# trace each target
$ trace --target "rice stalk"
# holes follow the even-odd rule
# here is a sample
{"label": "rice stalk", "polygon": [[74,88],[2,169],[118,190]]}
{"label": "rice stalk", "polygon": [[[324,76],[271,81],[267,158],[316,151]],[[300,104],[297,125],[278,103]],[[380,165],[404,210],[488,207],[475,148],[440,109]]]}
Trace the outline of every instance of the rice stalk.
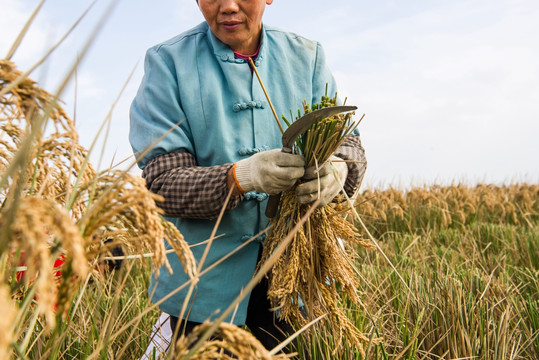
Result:
{"label": "rice stalk", "polygon": [[53,264],[60,252],[67,254],[67,261],[72,268],[75,275],[81,277],[85,277],[89,269],[87,259],[83,250],[83,240],[80,235],[79,230],[71,220],[68,213],[51,200],[43,199],[32,196],[21,197],[16,217],[16,221],[10,224],[2,222],[3,218],[0,218],[0,226],[10,227],[13,237],[10,243],[10,253],[14,254],[12,260],[12,264],[16,261],[27,263],[27,269],[23,279],[28,286],[35,286],[38,299],[38,311],[44,315],[49,325],[54,327],[58,285],[53,272]]}

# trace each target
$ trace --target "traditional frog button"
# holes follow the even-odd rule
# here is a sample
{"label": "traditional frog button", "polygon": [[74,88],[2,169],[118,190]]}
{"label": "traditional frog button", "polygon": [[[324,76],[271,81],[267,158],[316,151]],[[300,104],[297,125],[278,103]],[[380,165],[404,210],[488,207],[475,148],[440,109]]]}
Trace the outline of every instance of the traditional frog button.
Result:
{"label": "traditional frog button", "polygon": [[259,202],[261,202],[267,199],[269,196],[268,194],[264,193],[256,192],[258,191],[254,190],[244,194],[244,199],[247,200],[255,200]]}
{"label": "traditional frog button", "polygon": [[267,199],[270,196],[266,193],[258,193],[256,197],[256,200],[260,202],[261,202]]}

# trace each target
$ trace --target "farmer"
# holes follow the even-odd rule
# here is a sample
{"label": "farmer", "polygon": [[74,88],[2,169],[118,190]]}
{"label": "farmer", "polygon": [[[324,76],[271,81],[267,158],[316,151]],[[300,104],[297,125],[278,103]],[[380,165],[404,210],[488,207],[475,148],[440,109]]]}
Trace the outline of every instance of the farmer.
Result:
{"label": "farmer", "polygon": [[[365,170],[364,152],[357,134],[350,135],[334,155],[346,161],[325,164],[313,180],[313,169],[305,170],[303,156],[281,153],[281,134],[261,86],[249,64],[248,58],[252,58],[277,114],[288,114],[301,108],[302,102],[317,103],[325,93],[333,97],[337,89],[320,44],[295,34],[282,31],[262,23],[264,9],[273,0],[199,0],[198,5],[206,21],[195,27],[148,50],[145,59],[145,74],[130,111],[130,141],[149,189],[165,198],[160,204],[168,219],[175,224],[192,247],[195,257],[200,261],[206,245],[197,245],[209,239],[221,209],[225,205],[225,211],[203,268],[207,268],[246,242],[250,242],[201,278],[188,302],[187,310],[178,321],[188,288],[175,294],[159,305],[162,311],[171,315],[172,330],[180,322],[179,328],[188,332],[199,323],[214,319],[233,302],[253,276],[265,236],[256,236],[267,226],[268,220],[265,213],[268,194],[276,194],[290,188],[307,173],[312,178],[297,187],[298,201],[308,204],[316,200],[321,189],[321,204],[329,203],[342,189],[335,179],[335,171],[345,185],[344,189],[351,196],[359,186]],[[269,350],[284,339],[289,326],[275,318],[266,295],[267,283],[263,281],[241,302],[226,321],[246,326]],[[155,303],[189,280],[175,254],[168,254],[173,274],[162,268],[156,280],[153,276],[149,291]],[[230,190],[232,194],[229,203],[225,202]]]}

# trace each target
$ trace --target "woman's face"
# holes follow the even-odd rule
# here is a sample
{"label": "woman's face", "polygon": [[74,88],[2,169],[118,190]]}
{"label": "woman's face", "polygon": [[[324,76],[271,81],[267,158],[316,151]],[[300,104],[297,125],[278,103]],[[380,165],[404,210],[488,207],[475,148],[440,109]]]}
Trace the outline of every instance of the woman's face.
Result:
{"label": "woman's face", "polygon": [[202,13],[214,35],[233,50],[242,54],[248,55],[253,53],[258,49],[262,23],[262,18],[266,5],[272,4],[273,0],[199,0],[198,3]]}

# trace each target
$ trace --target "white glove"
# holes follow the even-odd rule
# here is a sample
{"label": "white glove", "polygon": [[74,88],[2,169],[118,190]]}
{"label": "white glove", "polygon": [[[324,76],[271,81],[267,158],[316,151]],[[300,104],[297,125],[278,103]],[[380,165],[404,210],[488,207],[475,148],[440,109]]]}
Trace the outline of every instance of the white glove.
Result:
{"label": "white glove", "polygon": [[234,176],[237,183],[243,192],[248,192],[254,190],[272,195],[277,194],[292,187],[296,182],[300,178],[304,175],[304,168],[305,164],[303,156],[285,153],[278,149],[273,150],[265,151],[255,154],[249,158],[238,161],[234,166]]}
{"label": "white glove", "polygon": [[297,201],[302,204],[309,204],[316,201],[320,195],[320,201],[319,206],[323,206],[331,202],[342,189],[347,178],[348,172],[347,164],[339,158],[335,156],[331,156],[329,160],[319,167],[317,172],[316,166],[309,167],[305,171],[304,180],[310,180],[300,184],[296,187]]}

